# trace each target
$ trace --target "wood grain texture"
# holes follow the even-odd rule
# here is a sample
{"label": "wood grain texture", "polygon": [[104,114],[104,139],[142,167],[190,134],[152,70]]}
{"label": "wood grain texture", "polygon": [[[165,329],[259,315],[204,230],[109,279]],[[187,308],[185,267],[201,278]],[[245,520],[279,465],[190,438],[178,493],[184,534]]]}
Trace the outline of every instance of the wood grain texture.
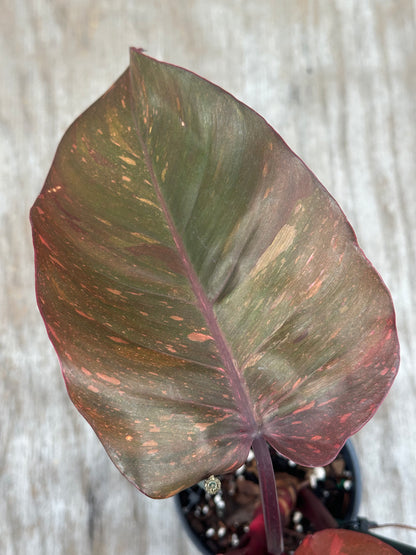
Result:
{"label": "wood grain texture", "polygon": [[[264,0],[242,3],[236,0],[153,1],[93,1],[3,0],[0,24],[0,222],[1,285],[0,290],[0,552],[8,555],[133,554],[189,554],[197,553],[181,529],[171,501],[151,501],[140,494],[116,471],[96,438],[68,400],[55,354],[49,343],[35,303],[33,260],[28,212],[43,183],[61,135],[76,116],[109,87],[128,65],[128,46],[146,47],[150,55],[186,67],[217,83],[261,113],[272,124],[337,199],[356,230],[359,243],[389,286],[395,303],[402,356],[401,370],[392,390],[373,420],[353,438],[361,460],[364,488],[361,514],[379,522],[416,523],[416,504],[413,491],[416,480],[416,402],[416,354],[412,331],[416,325],[415,277],[416,145],[416,8],[413,0],[289,1]],[[416,537],[409,532],[385,529],[384,533],[416,545]]]}

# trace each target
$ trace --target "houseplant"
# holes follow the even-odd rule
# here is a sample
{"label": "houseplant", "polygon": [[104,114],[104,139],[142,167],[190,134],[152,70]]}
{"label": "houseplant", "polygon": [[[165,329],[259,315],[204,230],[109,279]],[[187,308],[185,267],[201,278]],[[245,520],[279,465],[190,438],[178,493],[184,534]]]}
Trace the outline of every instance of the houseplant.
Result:
{"label": "houseplant", "polygon": [[132,48],[130,66],[108,92],[75,121],[62,139],[46,182],[31,211],[35,251],[37,299],[50,338],[58,354],[68,392],[75,405],[92,426],[116,466],[141,491],[154,498],[167,497],[208,476],[232,471],[242,465],[251,447],[257,459],[269,552],[282,552],[278,504],[268,444],[300,465],[321,466],[335,458],[345,441],[371,418],[390,388],[397,371],[399,358],[393,306],[387,289],[358,246],[353,231],[333,198],[262,118],[216,86],[180,68],[155,61]]}

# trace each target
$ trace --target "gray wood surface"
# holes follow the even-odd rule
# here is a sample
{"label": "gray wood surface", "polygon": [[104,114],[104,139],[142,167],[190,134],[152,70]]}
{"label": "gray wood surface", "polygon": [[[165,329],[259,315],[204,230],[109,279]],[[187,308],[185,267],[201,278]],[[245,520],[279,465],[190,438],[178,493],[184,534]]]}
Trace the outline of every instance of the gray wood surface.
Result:
{"label": "gray wood surface", "polygon": [[[415,2],[411,0],[289,0],[198,0],[112,1],[82,0],[0,0],[0,262],[0,553],[8,555],[133,554],[195,554],[179,525],[171,500],[155,501],[145,498],[124,479],[108,459],[96,437],[69,402],[55,355],[50,345],[35,303],[33,261],[28,211],[41,188],[60,137],[74,118],[111,85],[128,64],[128,46],[145,47],[150,55],[186,67],[219,84],[262,114],[313,170],[343,208],[355,228],[359,242],[390,288],[395,303],[402,353],[401,372],[377,416],[353,438],[361,460],[364,485],[361,513],[379,522],[416,523],[416,409],[415,344],[412,330],[416,329],[415,279],[416,147],[416,47]],[[416,545],[416,534],[390,530],[384,532]]]}

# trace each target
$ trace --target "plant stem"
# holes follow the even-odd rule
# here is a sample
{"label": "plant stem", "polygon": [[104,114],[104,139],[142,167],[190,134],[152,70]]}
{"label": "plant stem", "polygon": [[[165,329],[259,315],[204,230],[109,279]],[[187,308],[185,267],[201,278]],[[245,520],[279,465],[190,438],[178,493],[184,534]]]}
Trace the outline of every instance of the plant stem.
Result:
{"label": "plant stem", "polygon": [[338,528],[339,524],[324,504],[314,493],[309,487],[303,487],[298,492],[297,507],[308,520],[313,524],[316,531],[331,528]]}
{"label": "plant stem", "polygon": [[281,555],[284,548],[282,527],[275,480],[275,476],[269,449],[268,445],[263,436],[258,436],[253,441],[252,446],[257,463],[261,494],[265,527],[267,540],[267,548],[269,553],[273,555]]}

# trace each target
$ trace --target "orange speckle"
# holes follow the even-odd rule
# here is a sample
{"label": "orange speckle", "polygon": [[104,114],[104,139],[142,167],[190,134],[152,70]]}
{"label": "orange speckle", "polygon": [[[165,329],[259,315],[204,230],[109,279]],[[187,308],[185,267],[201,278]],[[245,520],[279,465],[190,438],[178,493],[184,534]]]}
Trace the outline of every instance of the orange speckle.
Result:
{"label": "orange speckle", "polygon": [[88,319],[88,320],[93,321],[94,321],[94,318],[86,314],[82,311],[76,308],[75,307],[75,311],[81,316]]}
{"label": "orange speckle", "polygon": [[319,404],[318,407],[321,407],[337,400],[338,398],[339,397],[336,397],[332,398]]}
{"label": "orange speckle", "polygon": [[318,278],[310,285],[307,291],[306,298],[310,298],[314,296],[319,290],[321,287],[323,282],[323,278]]}
{"label": "orange speckle", "polygon": [[54,329],[49,326],[47,326],[49,332],[55,339],[58,343],[61,343],[61,341],[60,339],[54,330]]}
{"label": "orange speckle", "polygon": [[117,343],[126,344],[130,343],[129,342],[121,338],[113,336],[108,336],[109,339]]}
{"label": "orange speckle", "polygon": [[58,264],[58,266],[59,266],[64,270],[65,270],[65,266],[59,262],[59,260],[50,254],[49,256],[49,260],[53,260],[51,261],[56,263],[54,264]]}
{"label": "orange speckle", "polygon": [[93,374],[84,367],[81,367],[81,370],[85,375],[90,376]]}
{"label": "orange speckle", "polygon": [[303,407],[300,408],[294,411],[293,410],[293,414],[298,414],[298,413],[306,411],[310,409],[315,405],[315,401],[313,401]]}
{"label": "orange speckle", "polygon": [[119,156],[120,159],[130,165],[136,165],[136,161],[131,158],[124,156]]}
{"label": "orange speckle", "polygon": [[121,292],[118,290],[110,288],[106,288],[107,290],[108,291],[116,295],[121,295]]}
{"label": "orange speckle", "polygon": [[90,385],[89,384],[88,389],[91,391],[95,393],[98,393],[99,391],[99,389],[92,385]]}
{"label": "orange speckle", "polygon": [[122,180],[127,182],[131,182],[131,179],[127,176],[123,175],[122,178]]}
{"label": "orange speckle", "polygon": [[331,334],[331,335],[329,339],[331,340],[335,338],[340,333],[341,329],[340,328],[336,330]]}
{"label": "orange speckle", "polygon": [[340,422],[343,423],[347,420],[352,416],[352,413],[347,413],[345,414],[340,417]]}
{"label": "orange speckle", "polygon": [[51,249],[50,245],[48,244],[44,238],[40,235],[38,235],[39,238],[42,243],[49,249]]}
{"label": "orange speckle", "polygon": [[193,341],[194,342],[203,342],[214,339],[210,336],[205,334],[194,332],[192,332],[187,336],[189,340]]}
{"label": "orange speckle", "polygon": [[294,384],[293,383],[292,390],[295,390],[300,384],[303,381],[302,378],[298,378]]}
{"label": "orange speckle", "polygon": [[170,319],[177,321],[183,321],[183,318],[179,316],[173,315],[174,316],[170,316]]}
{"label": "orange speckle", "polygon": [[305,264],[306,267],[311,261],[312,261],[314,257],[314,253],[312,253],[309,257]]}
{"label": "orange speckle", "polygon": [[130,435],[126,435],[125,437],[126,441],[131,442],[133,439],[134,438]]}
{"label": "orange speckle", "polygon": [[97,373],[97,376],[101,379],[114,385],[120,385],[121,382],[117,378],[100,373]]}
{"label": "orange speckle", "polygon": [[143,443],[144,448],[145,447],[154,447],[158,446],[158,444],[157,442],[153,440],[150,440]]}
{"label": "orange speckle", "polygon": [[140,197],[136,195],[134,195],[134,199],[135,198],[141,202],[141,203],[146,204],[155,208],[159,210],[160,208],[159,206],[150,200],[146,198]]}

